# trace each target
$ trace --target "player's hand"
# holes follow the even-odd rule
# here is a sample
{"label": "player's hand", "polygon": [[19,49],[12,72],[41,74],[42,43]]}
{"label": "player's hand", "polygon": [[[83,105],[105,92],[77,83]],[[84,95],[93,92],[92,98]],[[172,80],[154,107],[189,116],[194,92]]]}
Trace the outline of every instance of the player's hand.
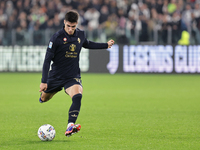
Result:
{"label": "player's hand", "polygon": [[40,84],[40,88],[39,92],[46,91],[47,87],[47,83],[42,83]]}
{"label": "player's hand", "polygon": [[108,43],[108,48],[109,48],[113,47],[111,46],[114,45],[114,40],[110,39],[112,40],[110,40],[106,43]]}

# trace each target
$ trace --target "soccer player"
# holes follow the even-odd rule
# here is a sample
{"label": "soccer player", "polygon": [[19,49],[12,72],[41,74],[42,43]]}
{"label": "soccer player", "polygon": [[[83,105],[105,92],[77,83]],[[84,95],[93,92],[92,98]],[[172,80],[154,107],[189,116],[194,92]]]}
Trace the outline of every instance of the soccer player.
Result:
{"label": "soccer player", "polygon": [[[68,124],[67,129],[65,133],[66,136],[70,136],[75,133],[76,133],[80,130],[81,126],[80,124],[75,124],[80,111],[81,103],[83,88],[81,82],[81,78],[79,64],[79,57],[82,47],[90,49],[104,49],[111,48],[115,41],[110,40],[106,43],[100,43],[94,42],[87,40],[86,35],[85,37],[85,32],[77,28],[78,19],[79,15],[75,10],[70,10],[72,11],[67,12],[65,16],[64,23],[64,27],[53,35],[50,40],[47,49],[45,57],[43,66],[42,77],[40,87],[41,96],[40,97],[39,102],[43,103],[51,99],[57,92],[61,91],[63,87],[66,93],[72,98],[72,102],[71,106],[69,110],[68,119]],[[49,72],[51,60],[53,62],[51,66],[51,70]]]}

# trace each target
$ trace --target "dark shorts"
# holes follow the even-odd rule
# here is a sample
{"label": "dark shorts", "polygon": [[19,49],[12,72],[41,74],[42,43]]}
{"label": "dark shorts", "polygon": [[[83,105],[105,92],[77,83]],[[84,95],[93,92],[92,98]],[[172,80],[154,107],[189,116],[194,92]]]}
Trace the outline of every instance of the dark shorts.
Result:
{"label": "dark shorts", "polygon": [[47,80],[47,90],[43,92],[47,93],[51,93],[61,91],[63,88],[63,86],[65,90],[66,89],[73,85],[77,84],[82,86],[81,82],[82,84],[82,82],[80,78],[73,78],[67,79],[63,80],[65,79],[50,78]]}

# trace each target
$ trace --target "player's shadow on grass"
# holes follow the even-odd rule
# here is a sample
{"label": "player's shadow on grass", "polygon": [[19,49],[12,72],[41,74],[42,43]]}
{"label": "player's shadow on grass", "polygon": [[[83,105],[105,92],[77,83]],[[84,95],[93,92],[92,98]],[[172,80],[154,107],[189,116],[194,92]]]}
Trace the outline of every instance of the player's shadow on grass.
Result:
{"label": "player's shadow on grass", "polygon": [[54,139],[53,141],[43,141],[39,140],[25,141],[27,140],[12,142],[0,142],[0,149],[2,148],[12,146],[10,147],[16,146],[31,145],[29,146],[34,145],[46,145],[56,143],[54,144],[58,143],[62,144],[60,143],[68,143],[73,142],[71,143],[75,142],[75,141],[67,139],[65,140],[66,139],[62,140],[58,140]]}
{"label": "player's shadow on grass", "polygon": [[46,141],[42,141],[38,140],[40,141],[24,141],[24,143],[33,144],[35,144],[48,143],[46,144],[51,143],[63,143],[70,142],[70,140],[60,140]]}
{"label": "player's shadow on grass", "polygon": [[13,142],[1,143],[0,147],[5,146],[9,146],[18,145],[18,146],[22,145],[26,145],[39,144],[48,144],[53,143],[51,144],[56,143],[65,143],[70,142],[72,141],[65,139],[67,140],[60,140],[46,141],[35,140],[33,141],[25,141],[27,140],[16,142],[18,143]]}

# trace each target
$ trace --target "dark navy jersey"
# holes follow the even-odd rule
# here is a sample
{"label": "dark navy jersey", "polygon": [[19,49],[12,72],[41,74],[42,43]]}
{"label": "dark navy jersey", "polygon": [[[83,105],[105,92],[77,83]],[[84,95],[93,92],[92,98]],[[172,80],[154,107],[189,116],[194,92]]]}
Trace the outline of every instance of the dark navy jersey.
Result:
{"label": "dark navy jersey", "polygon": [[[55,33],[51,38],[49,44],[47,48],[46,54],[43,66],[42,81],[42,83],[46,83],[48,77],[52,77],[60,79],[76,78],[80,78],[79,57],[80,52],[82,47],[90,49],[104,49],[108,48],[108,44],[106,43],[98,43],[87,40],[86,35],[85,37],[85,32],[77,28],[76,29],[73,35],[68,35],[66,31],[65,31],[63,27],[62,29]],[[53,63],[51,66],[51,70],[49,71],[51,61],[53,61]]]}

